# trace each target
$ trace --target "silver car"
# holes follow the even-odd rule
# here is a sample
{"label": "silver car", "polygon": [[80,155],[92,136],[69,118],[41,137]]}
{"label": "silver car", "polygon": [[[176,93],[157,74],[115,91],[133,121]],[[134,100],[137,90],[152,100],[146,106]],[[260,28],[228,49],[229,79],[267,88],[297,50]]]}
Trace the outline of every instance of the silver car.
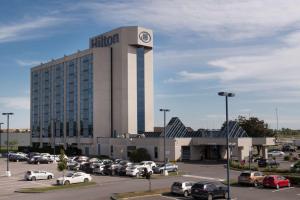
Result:
{"label": "silver car", "polygon": [[188,197],[191,193],[191,188],[194,184],[195,183],[190,181],[187,181],[183,182],[174,182],[171,187],[171,193],[173,194],[177,194],[182,195],[186,197]]}
{"label": "silver car", "polygon": [[34,181],[44,179],[50,179],[54,178],[54,174],[49,172],[43,171],[27,171],[25,174],[24,178],[25,180],[29,180]]}

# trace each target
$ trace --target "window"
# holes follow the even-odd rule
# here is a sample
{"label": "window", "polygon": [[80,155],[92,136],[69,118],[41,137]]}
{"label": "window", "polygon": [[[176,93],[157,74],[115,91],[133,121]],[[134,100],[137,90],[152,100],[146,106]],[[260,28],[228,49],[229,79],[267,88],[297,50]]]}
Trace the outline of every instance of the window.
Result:
{"label": "window", "polygon": [[154,158],[157,159],[158,157],[158,147],[154,147]]}
{"label": "window", "polygon": [[113,152],[114,150],[112,144],[110,149],[111,153],[111,156],[113,156]]}

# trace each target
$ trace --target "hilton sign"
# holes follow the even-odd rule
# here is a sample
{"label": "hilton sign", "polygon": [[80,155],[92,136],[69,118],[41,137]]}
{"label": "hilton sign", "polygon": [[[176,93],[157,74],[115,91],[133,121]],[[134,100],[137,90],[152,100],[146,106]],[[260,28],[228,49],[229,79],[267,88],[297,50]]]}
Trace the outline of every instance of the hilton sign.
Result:
{"label": "hilton sign", "polygon": [[118,33],[111,36],[107,36],[101,35],[90,39],[90,48],[105,47],[110,46],[114,44],[119,42],[119,34]]}

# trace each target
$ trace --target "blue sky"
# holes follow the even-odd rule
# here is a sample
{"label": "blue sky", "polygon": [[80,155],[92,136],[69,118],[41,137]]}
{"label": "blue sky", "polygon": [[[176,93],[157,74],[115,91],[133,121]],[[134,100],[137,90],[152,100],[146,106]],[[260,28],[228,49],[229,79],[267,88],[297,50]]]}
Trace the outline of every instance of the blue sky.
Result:
{"label": "blue sky", "polygon": [[[22,128],[29,128],[30,103],[29,98],[30,90],[29,73],[32,66],[75,52],[79,49],[88,49],[88,38],[121,26],[137,25],[152,29],[154,33],[154,76],[155,126],[162,126],[162,114],[158,110],[164,106],[172,110],[167,117],[178,116],[188,126],[195,128],[219,128],[224,120],[225,114],[224,99],[217,96],[217,92],[225,90],[237,93],[235,97],[230,99],[230,118],[235,119],[238,115],[251,116],[256,116],[266,121],[272,128],[276,128],[276,116],[275,111],[278,107],[279,128],[284,127],[300,129],[300,9],[300,1],[296,0],[263,0],[235,0],[223,1],[217,0],[163,1],[159,0],[147,1],[80,1],[54,0],[50,1],[34,0],[3,0],[0,7],[0,84],[0,112],[15,112],[11,122],[11,127]],[[6,121],[1,116],[0,121]]]}

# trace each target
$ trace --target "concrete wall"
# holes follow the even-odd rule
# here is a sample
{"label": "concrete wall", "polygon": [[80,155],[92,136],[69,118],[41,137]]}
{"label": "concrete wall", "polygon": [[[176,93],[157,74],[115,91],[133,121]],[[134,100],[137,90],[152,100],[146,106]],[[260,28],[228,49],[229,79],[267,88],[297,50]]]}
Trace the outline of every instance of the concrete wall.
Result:
{"label": "concrete wall", "polygon": [[[9,133],[9,140],[10,142],[15,141],[17,142],[17,145],[15,146],[30,146],[31,142],[30,144],[31,133]],[[6,133],[0,133],[1,141],[1,146],[6,146],[7,137]]]}
{"label": "concrete wall", "polygon": [[[113,157],[118,158],[128,159],[127,154],[127,146],[134,146],[137,148],[146,148],[154,161],[164,161],[164,148],[163,138],[99,138],[98,141],[101,147],[101,155],[111,156],[110,151],[112,145],[114,150]],[[181,160],[183,146],[190,146],[190,160],[200,160],[204,153],[204,149],[209,145],[216,145],[220,146],[220,151],[221,159],[227,159],[226,138],[170,138],[166,140],[166,153],[167,157],[170,161],[177,160]],[[232,144],[230,153],[233,159],[244,160],[248,159],[250,149],[252,145],[252,138],[240,138],[236,139],[231,139],[229,144]],[[158,158],[154,158],[154,147],[158,147]]]}

